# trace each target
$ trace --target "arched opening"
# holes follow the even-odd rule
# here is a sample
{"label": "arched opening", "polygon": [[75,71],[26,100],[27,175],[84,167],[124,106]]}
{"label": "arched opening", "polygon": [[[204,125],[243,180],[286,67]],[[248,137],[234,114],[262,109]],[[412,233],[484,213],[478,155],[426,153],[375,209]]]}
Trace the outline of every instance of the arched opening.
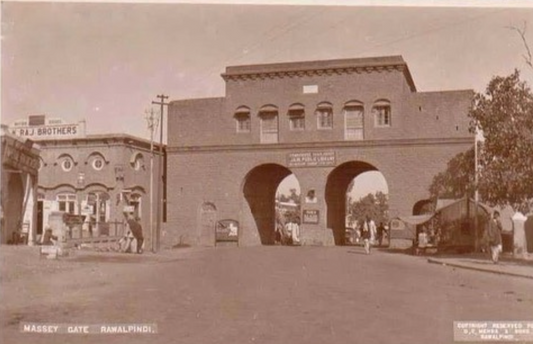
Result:
{"label": "arched opening", "polygon": [[275,203],[278,187],[283,180],[292,173],[288,168],[275,164],[265,164],[256,167],[249,172],[245,179],[243,190],[244,197],[251,211],[256,230],[258,232],[261,244],[266,245],[273,245],[275,241],[276,209]]}
{"label": "arched opening", "polygon": [[14,235],[15,235],[22,225],[22,213],[24,193],[22,178],[20,173],[9,173],[7,198],[9,201],[4,203],[4,228],[2,228],[2,243],[16,243],[17,239]]}
{"label": "arched opening", "polygon": [[215,204],[211,202],[204,202],[199,209],[199,227],[200,225],[199,234],[199,244],[206,246],[211,246],[215,244],[215,226],[217,219],[217,208]]}
{"label": "arched opening", "polygon": [[110,231],[109,224],[111,205],[109,193],[98,191],[96,192],[91,192],[87,194],[87,199],[85,202],[88,209],[87,217],[86,219],[87,225],[86,225],[89,236],[109,235]]}
{"label": "arched opening", "polygon": [[[385,179],[375,166],[361,161],[352,161],[343,164],[334,169],[329,175],[327,181],[325,194],[327,206],[327,228],[333,231],[334,240],[336,245],[342,245],[354,242],[354,240],[360,221],[369,215],[377,226],[382,222],[386,223],[385,219],[387,208],[382,206],[387,204],[388,188]],[[365,207],[367,202],[373,206]]]}

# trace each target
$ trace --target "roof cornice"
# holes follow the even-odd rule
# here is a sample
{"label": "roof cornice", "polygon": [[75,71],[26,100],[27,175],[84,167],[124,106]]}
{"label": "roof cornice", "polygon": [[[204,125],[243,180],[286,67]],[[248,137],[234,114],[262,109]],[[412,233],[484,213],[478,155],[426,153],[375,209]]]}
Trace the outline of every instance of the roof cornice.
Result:
{"label": "roof cornice", "polygon": [[355,59],[321,61],[301,62],[257,65],[226,67],[226,72],[221,75],[226,82],[231,81],[261,80],[305,77],[318,76],[340,75],[347,74],[379,73],[399,71],[403,73],[412,92],[416,92],[416,88],[413,80],[407,65],[401,56]]}

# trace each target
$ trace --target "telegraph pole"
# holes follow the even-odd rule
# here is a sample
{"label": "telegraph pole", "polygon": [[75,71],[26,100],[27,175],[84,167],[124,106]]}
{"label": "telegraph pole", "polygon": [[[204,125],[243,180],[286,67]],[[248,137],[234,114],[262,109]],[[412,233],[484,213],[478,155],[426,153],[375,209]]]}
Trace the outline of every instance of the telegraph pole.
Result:
{"label": "telegraph pole", "polygon": [[164,174],[163,173],[163,132],[164,106],[168,106],[170,103],[165,103],[165,99],[168,99],[169,97],[162,94],[155,96],[161,100],[159,101],[152,101],[152,104],[159,105],[161,106],[160,121],[160,125],[159,160],[159,170],[157,194],[157,200],[158,204],[157,209],[157,215],[156,238],[155,243],[156,241],[155,251],[158,251],[160,246],[161,225],[162,209],[163,202],[162,197],[162,191]]}
{"label": "telegraph pole", "polygon": [[154,148],[153,150],[154,142],[154,132],[157,128],[159,124],[159,117],[156,117],[155,111],[152,109],[145,111],[148,128],[150,131],[150,228],[150,234],[151,250],[155,253],[156,251],[154,227],[153,212],[153,203],[154,199],[153,194],[153,180]]}

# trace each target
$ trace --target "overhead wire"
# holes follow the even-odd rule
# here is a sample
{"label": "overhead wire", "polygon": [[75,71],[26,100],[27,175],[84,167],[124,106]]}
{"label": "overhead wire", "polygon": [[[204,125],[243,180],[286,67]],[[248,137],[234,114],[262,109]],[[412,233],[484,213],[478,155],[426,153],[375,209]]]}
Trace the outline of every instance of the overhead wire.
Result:
{"label": "overhead wire", "polygon": [[[323,13],[331,7],[318,7],[322,10],[315,10],[318,8],[313,6],[311,12],[295,22],[290,22],[284,25],[280,28],[276,27],[271,28],[260,36],[266,36],[266,38],[258,41],[247,47],[242,48],[242,52],[224,60],[222,64],[222,68],[241,60],[246,56],[249,56],[259,48],[264,47],[266,42],[273,42],[285,36],[295,29],[307,23]],[[411,34],[381,43],[375,44],[373,46],[363,50],[360,50],[358,54],[362,54],[387,46],[391,46],[398,43],[414,39],[445,30],[451,27],[455,28],[471,22],[476,21],[493,14],[504,12],[510,10],[507,8],[501,8],[490,12],[472,16],[463,20],[453,22]],[[321,37],[341,25],[351,18],[353,18],[353,14],[349,14],[338,21],[319,34]],[[203,80],[209,79],[211,75],[220,71],[220,62],[217,65],[210,69],[198,79]],[[280,55],[282,51],[277,51],[264,57],[264,61],[268,61],[275,57]],[[302,42],[296,42],[292,47],[296,47],[304,43]]]}

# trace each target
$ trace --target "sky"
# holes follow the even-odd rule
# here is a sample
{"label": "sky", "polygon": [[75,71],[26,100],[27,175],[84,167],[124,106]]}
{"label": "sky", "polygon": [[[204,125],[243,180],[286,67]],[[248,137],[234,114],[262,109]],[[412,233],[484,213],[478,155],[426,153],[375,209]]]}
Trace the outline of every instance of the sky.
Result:
{"label": "sky", "polygon": [[170,100],[224,96],[224,82],[220,76],[227,66],[394,55],[403,55],[419,92],[470,88],[480,93],[494,75],[509,75],[516,68],[521,69],[523,79],[533,84],[533,70],[524,63],[524,45],[518,33],[508,28],[529,25],[526,38],[533,48],[533,6],[521,1],[523,8],[507,7],[505,2],[487,1],[490,7],[405,6],[406,2],[388,1],[386,6],[355,6],[353,1],[341,2],[348,5],[316,5],[319,1],[298,2],[278,0],[286,5],[178,3],[21,2],[5,1],[1,3],[1,124],[8,124],[32,114],[44,114],[71,122],[86,121],[87,134],[124,133],[149,138],[145,114],[158,94],[168,95]]}

